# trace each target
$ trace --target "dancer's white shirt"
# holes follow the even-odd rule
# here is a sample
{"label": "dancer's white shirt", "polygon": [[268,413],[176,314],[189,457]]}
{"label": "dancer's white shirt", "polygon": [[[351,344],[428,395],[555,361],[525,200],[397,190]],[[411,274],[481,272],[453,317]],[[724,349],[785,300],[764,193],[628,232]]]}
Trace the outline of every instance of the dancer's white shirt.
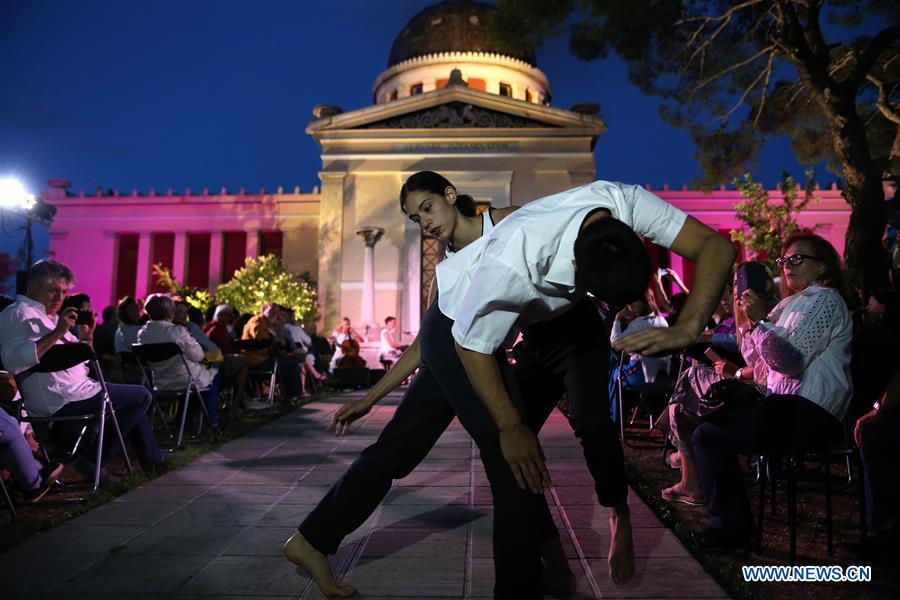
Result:
{"label": "dancer's white shirt", "polygon": [[[509,215],[477,243],[471,244],[455,255],[453,271],[459,276],[447,286],[453,288],[453,293],[446,296],[442,288],[439,303],[442,312],[454,321],[452,332],[454,338],[463,348],[491,355],[518,326],[550,320],[563,313],[584,296],[586,292],[575,284],[574,243],[584,219],[594,210],[605,209],[640,235],[668,249],[681,230],[687,217],[685,213],[639,186],[601,181],[596,182],[531,202]],[[466,261],[456,261],[464,250]],[[445,284],[438,269],[439,284]]]}

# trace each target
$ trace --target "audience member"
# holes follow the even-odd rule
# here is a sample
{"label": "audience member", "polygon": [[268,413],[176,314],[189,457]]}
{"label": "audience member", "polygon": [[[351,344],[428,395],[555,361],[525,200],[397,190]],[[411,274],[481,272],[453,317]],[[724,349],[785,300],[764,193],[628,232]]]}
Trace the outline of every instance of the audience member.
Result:
{"label": "audience member", "polygon": [[270,317],[279,320],[284,319],[273,303],[268,302],[261,307],[260,312],[249,319],[243,329],[242,339],[250,339],[270,342],[271,348],[245,353],[251,373],[255,370],[262,371],[269,371],[273,369],[277,360],[278,367],[280,371],[287,402],[299,399],[302,393],[300,385],[301,374],[298,362],[289,356],[278,356],[279,352],[283,353],[287,351],[282,338],[273,336]]}
{"label": "audience member", "polygon": [[222,351],[226,355],[236,353],[232,342],[239,337],[234,327],[234,311],[231,306],[224,304],[216,305],[212,320],[205,325],[204,332]]}
{"label": "audience member", "polygon": [[880,401],[875,403],[872,409],[857,420],[854,429],[854,439],[859,448],[864,470],[866,511],[873,536],[872,541],[879,551],[897,552],[897,544],[900,531],[900,471],[897,467],[896,457],[900,454],[900,369],[897,369]]}
{"label": "audience member", "polygon": [[110,355],[115,355],[115,337],[119,322],[115,306],[108,306],[102,310],[102,323],[96,326],[94,333],[94,348],[96,353],[101,356]]}
{"label": "audience member", "polygon": [[[63,468],[62,463],[54,462],[43,465],[34,458],[32,449],[22,432],[18,421],[0,408],[0,467],[9,470],[22,492],[23,500],[27,503],[37,503],[49,492]],[[0,371],[0,402],[10,402],[19,395],[13,375],[5,371]]]}
{"label": "audience member", "polygon": [[321,373],[316,369],[315,364],[316,356],[312,337],[299,325],[296,322],[296,317],[294,311],[290,308],[281,306],[279,307],[286,316],[287,320],[283,327],[290,335],[293,343],[301,350],[304,357],[302,367],[303,371],[308,375],[313,378],[320,381],[324,379],[325,375]]}
{"label": "audience member", "polygon": [[[80,365],[64,371],[41,373],[30,370],[50,348],[57,344],[80,342],[68,331],[76,322],[76,309],[70,308],[58,313],[68,290],[74,281],[74,275],[68,267],[54,260],[42,260],[34,264],[29,271],[26,295],[17,297],[17,302],[0,313],[0,355],[5,368],[17,376],[26,409],[30,415],[38,417],[79,415],[99,412],[103,394],[99,383],[88,377],[87,365]],[[123,435],[131,440],[140,463],[146,468],[164,463],[165,459],[159,451],[146,415],[151,403],[151,393],[144,387],[108,383],[107,388]],[[116,436],[108,428],[104,440],[104,468],[120,449]]]}
{"label": "audience member", "polygon": [[132,345],[137,342],[137,335],[142,326],[141,317],[141,311],[138,303],[132,296],[125,296],[119,303],[117,307],[118,318],[119,322],[115,337],[115,351],[118,353],[130,353]]}
{"label": "audience member", "polygon": [[851,387],[850,368],[851,319],[842,294],[844,289],[840,258],[830,242],[814,234],[797,234],[784,241],[783,254],[776,262],[781,269],[782,301],[767,315],[762,298],[751,289],[743,292],[737,303],[749,321],[741,333],[753,350],[745,355],[750,369],[767,369],[766,382],[767,397],[763,404],[743,403],[734,407],[725,421],[704,421],[694,431],[691,439],[710,521],[706,531],[696,536],[699,545],[706,548],[747,546],[753,536],[753,518],[737,463],[737,454],[759,451],[761,442],[767,452],[815,449],[840,435],[840,425],[849,404]]}
{"label": "audience member", "polygon": [[[731,378],[746,383],[760,398],[765,392],[767,369],[765,362],[752,358],[755,350],[749,337],[737,335],[746,362],[755,365],[742,367],[720,358],[714,361],[712,366],[697,363],[685,370],[679,378],[669,399],[668,410],[660,426],[669,428],[676,451],[667,459],[672,466],[678,465],[681,470],[680,482],[661,491],[661,496],[665,501],[681,502],[691,505],[703,505],[703,498],[690,438],[705,411],[701,406],[708,390],[714,383]],[[763,302],[767,312],[777,305],[777,289],[773,278],[766,267],[768,278]],[[739,303],[735,288],[728,286],[728,291],[733,295],[734,313],[733,321],[744,327],[749,320]]]}
{"label": "audience member", "polygon": [[204,351],[200,344],[193,338],[187,328],[174,323],[176,304],[172,298],[164,294],[153,294],[146,299],[145,309],[151,320],[141,328],[138,334],[138,343],[143,344],[175,343],[181,348],[189,373],[185,369],[182,359],[176,356],[159,363],[153,363],[149,365],[153,372],[153,381],[156,388],[162,391],[184,390],[187,386],[190,377],[201,391],[211,421],[210,425],[214,430],[218,429],[219,421],[217,408],[218,386],[218,367],[204,363]]}

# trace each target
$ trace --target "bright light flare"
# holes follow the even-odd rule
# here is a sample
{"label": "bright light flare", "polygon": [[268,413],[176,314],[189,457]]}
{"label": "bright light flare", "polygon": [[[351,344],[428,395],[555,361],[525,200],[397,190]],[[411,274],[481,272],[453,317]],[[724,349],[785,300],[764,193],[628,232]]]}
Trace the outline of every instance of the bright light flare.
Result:
{"label": "bright light flare", "polygon": [[0,208],[8,208],[30,210],[36,205],[37,200],[35,196],[27,192],[24,185],[20,180],[13,178],[2,178],[0,181]]}

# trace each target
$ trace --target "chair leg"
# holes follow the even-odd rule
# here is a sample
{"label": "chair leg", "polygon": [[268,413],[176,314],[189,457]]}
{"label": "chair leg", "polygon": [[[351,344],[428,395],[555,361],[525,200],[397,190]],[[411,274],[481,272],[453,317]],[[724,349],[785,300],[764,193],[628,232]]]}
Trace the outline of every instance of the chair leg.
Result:
{"label": "chair leg", "polygon": [[105,434],[106,411],[108,407],[107,403],[105,400],[101,402],[101,408],[99,420],[99,431],[95,459],[95,473],[92,491],[96,492],[99,487],[101,470],[102,456]]}
{"label": "chair leg", "polygon": [[[158,416],[169,439],[174,439],[174,435],[173,435],[166,419],[157,401],[154,400],[153,404],[152,413],[154,422]],[[152,427],[152,421],[151,423],[151,429]]]}
{"label": "chair leg", "polygon": [[825,463],[825,478],[826,520],[827,550],[829,557],[834,555],[832,504],[832,495],[830,475],[830,468],[831,464],[830,457],[826,452],[824,457]]}
{"label": "chair leg", "polygon": [[5,504],[10,515],[10,523],[14,523],[16,520],[16,513],[15,506],[9,494],[4,482],[0,479],[0,492],[2,492]]}
{"label": "chair leg", "polygon": [[77,452],[87,430],[87,425],[84,425],[81,429],[74,445],[69,453],[70,456],[74,456]]}
{"label": "chair leg", "polygon": [[756,552],[759,553],[762,551],[762,541],[763,525],[765,505],[766,483],[766,456],[760,455],[757,460],[757,469],[759,485],[759,494],[757,520],[757,533]]}
{"label": "chair leg", "polygon": [[107,395],[105,401],[108,405],[109,414],[122,450],[122,454],[124,458],[130,475],[134,475],[134,470],[132,465],[121,429],[118,423],[117,416],[113,407],[111,399]]}
{"label": "chair leg", "polygon": [[793,565],[796,560],[797,511],[797,477],[795,459],[792,455],[788,462],[788,517],[790,536],[790,564]]}
{"label": "chair leg", "polygon": [[275,394],[275,389],[277,381],[277,372],[278,364],[277,366],[277,359],[273,368],[270,378],[269,386],[268,403],[270,406],[274,406]]}
{"label": "chair leg", "polygon": [[777,480],[774,474],[778,464],[771,461],[771,457],[768,457],[766,461],[766,471],[765,475],[768,479],[770,483],[770,505],[771,503],[770,512],[771,516],[775,517],[777,510],[777,500],[776,496],[777,488]]}
{"label": "chair leg", "polygon": [[184,397],[178,435],[176,442],[176,448],[180,448],[182,446],[184,430],[189,406],[190,395],[190,389],[188,389]]}

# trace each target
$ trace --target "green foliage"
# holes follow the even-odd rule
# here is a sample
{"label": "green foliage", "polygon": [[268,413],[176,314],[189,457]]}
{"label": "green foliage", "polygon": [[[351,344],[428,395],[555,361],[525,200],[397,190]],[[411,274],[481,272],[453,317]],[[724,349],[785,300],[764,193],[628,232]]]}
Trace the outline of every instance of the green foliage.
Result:
{"label": "green foliage", "polygon": [[315,320],[317,307],[315,285],[307,279],[290,273],[281,260],[271,254],[256,259],[247,257],[244,267],[236,271],[232,279],[217,288],[215,298],[218,303],[225,303],[235,306],[240,313],[257,313],[265,302],[270,301],[294,309],[298,322],[308,323]]}
{"label": "green foliage", "polygon": [[216,304],[216,297],[207,290],[183,285],[175,279],[170,269],[162,264],[158,263],[152,266],[152,273],[156,278],[157,284],[166,289],[172,294],[181,298],[190,305],[199,309],[205,315],[208,308]]}
{"label": "green foliage", "polygon": [[[780,254],[782,242],[789,236],[801,230],[794,215],[803,211],[810,202],[818,202],[818,198],[814,196],[813,171],[809,169],[806,173],[807,182],[802,191],[793,177],[786,173],[782,175],[783,180],[779,187],[783,196],[783,202],[776,203],[770,202],[768,193],[761,184],[747,174],[733,182],[747,200],[735,203],[736,218],[746,225],[746,230],[734,229],[730,231],[732,240],[742,243],[754,259],[763,261],[768,265],[773,273],[779,272],[774,261]],[[812,231],[818,228],[818,224],[813,227]]]}

